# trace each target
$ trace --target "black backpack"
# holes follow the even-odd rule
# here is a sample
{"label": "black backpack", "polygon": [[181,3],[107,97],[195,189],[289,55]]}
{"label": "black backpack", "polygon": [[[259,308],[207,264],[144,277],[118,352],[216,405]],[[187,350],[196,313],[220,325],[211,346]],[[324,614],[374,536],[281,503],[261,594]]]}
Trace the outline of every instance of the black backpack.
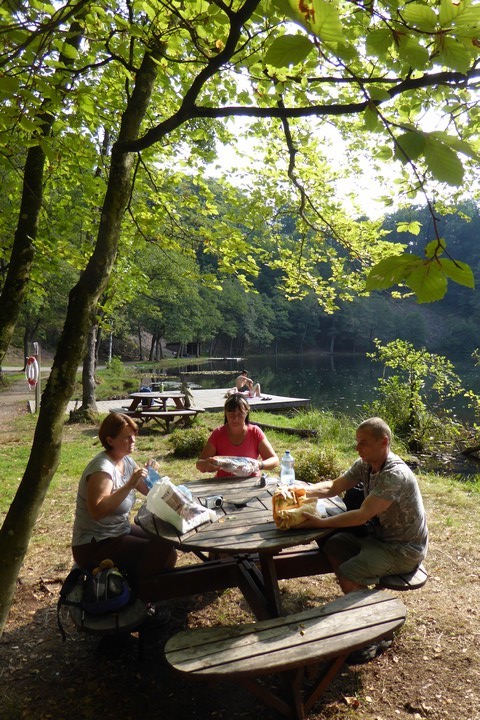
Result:
{"label": "black backpack", "polygon": [[95,616],[105,615],[118,612],[132,602],[133,598],[131,589],[126,579],[116,567],[103,568],[94,573],[78,568],[72,569],[65,580],[60,591],[60,595],[57,605],[57,621],[63,640],[67,639],[61,622],[60,613],[62,606],[69,606],[78,608],[85,614]]}

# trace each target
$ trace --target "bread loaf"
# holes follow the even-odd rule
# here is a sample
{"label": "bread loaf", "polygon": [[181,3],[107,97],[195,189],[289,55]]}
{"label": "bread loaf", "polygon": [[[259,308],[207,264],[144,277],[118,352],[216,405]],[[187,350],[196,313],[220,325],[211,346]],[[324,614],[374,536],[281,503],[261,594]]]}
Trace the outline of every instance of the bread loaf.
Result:
{"label": "bread loaf", "polygon": [[305,520],[303,513],[304,509],[313,512],[317,503],[317,498],[306,498],[306,489],[299,487],[295,487],[287,486],[278,488],[272,497],[273,518],[276,525],[279,529],[286,530],[301,525]]}

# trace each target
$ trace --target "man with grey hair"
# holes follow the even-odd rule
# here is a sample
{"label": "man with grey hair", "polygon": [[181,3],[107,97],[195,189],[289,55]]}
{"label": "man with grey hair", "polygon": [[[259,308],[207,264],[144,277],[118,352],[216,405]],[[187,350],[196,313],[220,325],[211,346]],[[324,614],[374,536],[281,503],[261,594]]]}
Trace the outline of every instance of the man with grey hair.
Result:
{"label": "man with grey hair", "polygon": [[[366,420],[359,425],[356,432],[356,448],[360,458],[341,476],[332,481],[322,482],[308,487],[307,495],[311,497],[332,497],[347,491],[360,483],[363,487],[364,498],[359,508],[350,510],[334,517],[319,518],[307,512],[305,527],[335,528],[339,530],[326,539],[322,547],[330,562],[343,591],[347,593],[377,584],[382,576],[413,571],[423,560],[427,552],[428,532],[423,502],[416,477],[404,461],[390,450],[392,434],[390,428],[381,418],[374,417]],[[363,536],[347,529],[367,525],[368,532]]]}

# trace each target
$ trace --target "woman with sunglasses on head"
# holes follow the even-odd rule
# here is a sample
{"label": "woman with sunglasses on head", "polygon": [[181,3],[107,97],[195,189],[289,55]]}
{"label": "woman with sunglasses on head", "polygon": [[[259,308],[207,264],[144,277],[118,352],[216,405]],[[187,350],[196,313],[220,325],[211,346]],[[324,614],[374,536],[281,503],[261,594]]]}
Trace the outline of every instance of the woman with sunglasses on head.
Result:
{"label": "woman with sunglasses on head", "polygon": [[279,465],[279,459],[262,430],[258,426],[250,424],[249,419],[250,406],[244,396],[239,394],[233,394],[226,400],[224,408],[224,425],[214,430],[204,447],[196,464],[197,469],[202,472],[209,473],[215,472],[217,477],[232,477],[233,474],[221,468],[221,463],[218,458],[225,457],[238,457],[251,458],[253,462],[253,471],[250,475],[257,475],[266,470],[271,470]]}
{"label": "woman with sunglasses on head", "polygon": [[[119,413],[110,413],[102,422],[99,431],[99,437],[104,449],[91,460],[82,474],[78,489],[72,543],[72,554],[77,564],[85,570],[93,570],[102,560],[111,559],[127,577],[140,598],[147,602],[153,602],[161,597],[161,587],[159,579],[155,577],[161,570],[174,567],[176,560],[176,552],[172,545],[161,540],[152,540],[136,525],[130,523],[129,514],[135,502],[135,490],[146,496],[148,489],[145,482],[149,467],[139,467],[130,455],[134,451],[138,427],[129,416]],[[155,461],[149,461],[148,465],[157,465]]]}

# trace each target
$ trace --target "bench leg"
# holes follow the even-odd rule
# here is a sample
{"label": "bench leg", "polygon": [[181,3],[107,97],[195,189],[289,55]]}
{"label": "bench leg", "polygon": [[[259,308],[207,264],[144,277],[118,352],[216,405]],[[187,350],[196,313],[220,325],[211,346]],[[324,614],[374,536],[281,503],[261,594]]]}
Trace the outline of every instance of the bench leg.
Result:
{"label": "bench leg", "polygon": [[304,667],[297,668],[296,670],[287,672],[285,679],[285,688],[289,696],[290,702],[284,700],[254,679],[248,678],[240,678],[239,682],[248,690],[262,701],[284,716],[296,720],[305,720],[306,716],[344,665],[347,653],[334,659],[328,664],[321,674],[314,689],[307,698],[303,699],[302,693],[304,681]]}
{"label": "bench leg", "polygon": [[[296,716],[293,713],[291,705],[281,698],[276,695],[263,685],[261,685],[258,681],[248,678],[242,678],[239,681],[243,687],[257,697],[265,704],[275,709],[279,713],[288,718],[292,718]],[[304,716],[300,716],[299,720],[303,720]]]}
{"label": "bench leg", "polygon": [[344,654],[334,659],[322,673],[316,686],[304,703],[305,714],[309,712],[315,703],[323,693],[334,678],[343,666],[348,655]]}

